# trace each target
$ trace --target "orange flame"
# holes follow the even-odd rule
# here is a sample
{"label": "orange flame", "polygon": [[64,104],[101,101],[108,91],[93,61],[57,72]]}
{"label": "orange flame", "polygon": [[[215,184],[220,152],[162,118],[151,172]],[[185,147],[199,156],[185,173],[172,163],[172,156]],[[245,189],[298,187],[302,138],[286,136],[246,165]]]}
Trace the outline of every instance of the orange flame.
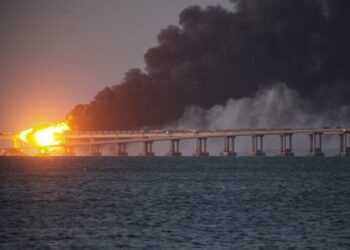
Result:
{"label": "orange flame", "polygon": [[22,131],[19,135],[19,137],[22,141],[42,147],[55,146],[59,146],[63,141],[60,137],[59,135],[65,133],[63,132],[71,130],[69,126],[66,122],[61,122],[56,124],[48,126],[43,126],[36,128],[32,128]]}

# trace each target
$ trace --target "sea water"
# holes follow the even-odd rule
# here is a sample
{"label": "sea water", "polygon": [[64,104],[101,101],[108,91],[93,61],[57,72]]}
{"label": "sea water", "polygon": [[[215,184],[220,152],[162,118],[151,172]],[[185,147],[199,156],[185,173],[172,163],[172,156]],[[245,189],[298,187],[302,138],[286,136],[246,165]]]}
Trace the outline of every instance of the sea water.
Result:
{"label": "sea water", "polygon": [[177,158],[155,157],[148,158],[136,157],[123,158],[103,157],[40,158],[32,157],[1,157],[0,162],[0,249],[185,249],[303,249],[307,248],[322,249],[350,249],[350,158],[244,158],[206,157],[202,158],[184,157]]}

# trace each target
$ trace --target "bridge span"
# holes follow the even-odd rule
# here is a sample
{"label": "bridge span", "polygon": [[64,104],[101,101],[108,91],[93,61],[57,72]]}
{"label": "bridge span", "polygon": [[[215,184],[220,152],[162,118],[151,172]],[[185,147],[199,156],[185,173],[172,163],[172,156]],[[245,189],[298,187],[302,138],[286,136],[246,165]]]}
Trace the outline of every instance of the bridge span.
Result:
{"label": "bridge span", "polygon": [[[221,155],[226,156],[237,156],[235,149],[235,139],[239,137],[251,137],[251,149],[249,153],[250,156],[265,156],[264,147],[264,137],[269,136],[278,136],[280,139],[280,146],[277,152],[277,156],[294,156],[293,147],[293,135],[304,135],[309,137],[309,149],[306,155],[311,156],[324,156],[322,149],[323,144],[322,140],[322,136],[326,134],[338,136],[339,140],[339,145],[338,156],[350,156],[350,149],[349,140],[350,128],[344,127],[324,127],[322,128],[293,128],[271,129],[241,129],[219,130],[149,130],[127,131],[98,131],[76,132],[67,132],[61,135],[63,142],[60,146],[64,148],[64,156],[75,156],[75,148],[83,146],[90,148],[90,155],[97,156],[101,155],[100,147],[106,145],[115,145],[116,150],[114,154],[118,156],[128,156],[127,145],[134,143],[143,143],[143,151],[139,153],[142,156],[154,156],[152,143],[160,141],[169,141],[169,149],[166,156],[181,156],[180,145],[180,141],[187,140],[196,140],[196,147],[192,156],[208,156],[207,143],[208,139],[213,138],[223,138],[223,149]],[[0,133],[0,140],[13,140],[15,149],[24,150],[27,148],[33,148],[33,146],[26,145],[18,139],[18,134],[14,133]],[[38,148],[40,154],[48,154],[47,148]]]}

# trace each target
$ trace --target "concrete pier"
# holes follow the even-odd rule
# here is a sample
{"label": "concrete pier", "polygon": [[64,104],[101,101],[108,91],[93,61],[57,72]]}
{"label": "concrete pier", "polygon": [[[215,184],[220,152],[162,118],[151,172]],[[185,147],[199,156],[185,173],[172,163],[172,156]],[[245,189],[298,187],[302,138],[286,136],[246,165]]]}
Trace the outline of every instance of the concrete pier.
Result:
{"label": "concrete pier", "polygon": [[128,156],[128,154],[126,150],[126,145],[128,144],[124,143],[118,143],[116,146],[116,150],[115,155],[118,156]]}
{"label": "concrete pier", "polygon": [[224,150],[221,154],[221,156],[230,156],[234,157],[238,155],[235,152],[235,137],[233,136],[227,136],[229,137],[224,137]]}
{"label": "concrete pier", "polygon": [[280,151],[278,155],[279,156],[294,156],[294,153],[292,151],[292,134],[281,134],[280,137],[281,141],[280,142]]}
{"label": "concrete pier", "polygon": [[144,144],[144,148],[143,152],[142,152],[138,155],[143,156],[153,156],[155,155],[152,148],[153,142],[154,141],[145,141]]}
{"label": "concrete pier", "polygon": [[17,138],[16,138],[14,139],[13,140],[13,147],[16,149],[22,149],[24,147],[24,143],[21,139]]}
{"label": "concrete pier", "polygon": [[265,156],[265,154],[263,150],[263,139],[264,135],[254,135],[250,138],[252,138],[252,150],[249,155],[252,156]]}
{"label": "concrete pier", "polygon": [[309,134],[310,144],[310,148],[308,153],[307,156],[316,157],[324,156],[324,154],[322,151],[322,133],[320,132],[314,132],[316,133]]}
{"label": "concrete pier", "polygon": [[46,147],[41,147],[38,149],[38,154],[37,152],[36,156],[49,156],[49,149]]}
{"label": "concrete pier", "polygon": [[101,154],[99,145],[91,145],[90,150],[90,156],[100,156],[103,154]]}
{"label": "concrete pier", "polygon": [[197,143],[196,152],[193,153],[193,156],[209,156],[209,153],[207,151],[207,138],[197,138]]}
{"label": "concrete pier", "polygon": [[72,146],[66,146],[65,145],[64,150],[63,156],[75,156],[74,147]]}
{"label": "concrete pier", "polygon": [[169,152],[166,153],[166,156],[181,156],[181,153],[179,149],[179,144],[180,140],[176,139],[178,140],[170,140],[169,148]]}
{"label": "concrete pier", "polygon": [[339,134],[340,140],[340,145],[339,154],[338,152],[337,156],[350,156],[350,147],[348,145],[349,138],[350,132],[346,131],[344,132]]}

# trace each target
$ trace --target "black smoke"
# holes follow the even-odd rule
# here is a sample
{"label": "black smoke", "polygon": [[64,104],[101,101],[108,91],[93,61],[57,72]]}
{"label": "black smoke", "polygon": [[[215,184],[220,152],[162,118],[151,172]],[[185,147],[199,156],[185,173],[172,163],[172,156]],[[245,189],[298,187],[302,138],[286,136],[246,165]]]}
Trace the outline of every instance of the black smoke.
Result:
{"label": "black smoke", "polygon": [[175,121],[181,117],[187,107],[194,105],[207,109],[216,104],[222,104],[231,98],[252,97],[261,88],[270,86],[278,82],[282,82],[305,98],[313,100],[316,108],[321,109],[327,105],[335,108],[349,103],[350,61],[350,0],[235,0],[236,11],[230,11],[218,6],[212,6],[202,9],[197,6],[186,8],[179,15],[179,26],[169,26],[161,31],[158,36],[158,45],[148,50],[145,55],[146,73],[137,68],[129,70],[121,84],[101,90],[89,104],[75,106],[68,116],[73,129],[81,130],[136,129],[144,127],[158,128],[167,123]]}

